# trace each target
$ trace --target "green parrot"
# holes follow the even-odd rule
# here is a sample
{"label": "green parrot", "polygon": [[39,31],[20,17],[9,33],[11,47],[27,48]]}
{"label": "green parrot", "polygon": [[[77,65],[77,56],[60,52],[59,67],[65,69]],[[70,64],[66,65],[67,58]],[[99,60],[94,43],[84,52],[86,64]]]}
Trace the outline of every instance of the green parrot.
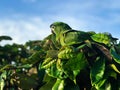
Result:
{"label": "green parrot", "polygon": [[50,25],[51,31],[55,36],[56,37],[56,41],[60,43],[62,47],[63,46],[67,46],[77,44],[79,44],[87,40],[88,40],[92,39],[90,38],[90,34],[86,32],[82,31],[73,30],[69,25],[63,22],[54,22],[54,23]]}

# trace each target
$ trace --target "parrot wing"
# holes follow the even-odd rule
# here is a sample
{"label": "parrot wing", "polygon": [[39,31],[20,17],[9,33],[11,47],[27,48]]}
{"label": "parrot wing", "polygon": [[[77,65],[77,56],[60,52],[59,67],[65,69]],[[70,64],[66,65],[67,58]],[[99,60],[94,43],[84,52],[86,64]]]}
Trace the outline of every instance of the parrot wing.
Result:
{"label": "parrot wing", "polygon": [[62,46],[67,45],[79,44],[85,41],[86,40],[90,40],[90,35],[87,33],[82,31],[70,30],[68,31],[66,31],[61,35],[60,42]]}

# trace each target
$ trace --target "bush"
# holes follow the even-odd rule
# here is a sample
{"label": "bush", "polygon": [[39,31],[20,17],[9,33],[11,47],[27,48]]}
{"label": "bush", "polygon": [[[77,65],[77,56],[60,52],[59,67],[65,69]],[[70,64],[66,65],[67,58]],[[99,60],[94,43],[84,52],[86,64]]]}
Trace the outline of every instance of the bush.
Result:
{"label": "bush", "polygon": [[[106,33],[93,33],[91,36],[92,40],[85,40],[85,41],[74,46],[69,45],[67,46],[61,46],[56,42],[52,42],[52,35],[50,35],[46,38],[43,40],[39,40],[26,42],[26,44],[24,45],[13,44],[11,45],[7,44],[3,46],[0,46],[0,90],[16,90],[20,89],[25,90],[32,90],[30,89],[37,90],[86,90],[119,90],[120,88],[120,43],[117,43],[117,39],[112,37],[110,34]],[[11,40],[11,38],[7,36],[6,37],[1,36],[0,41],[3,40]]]}

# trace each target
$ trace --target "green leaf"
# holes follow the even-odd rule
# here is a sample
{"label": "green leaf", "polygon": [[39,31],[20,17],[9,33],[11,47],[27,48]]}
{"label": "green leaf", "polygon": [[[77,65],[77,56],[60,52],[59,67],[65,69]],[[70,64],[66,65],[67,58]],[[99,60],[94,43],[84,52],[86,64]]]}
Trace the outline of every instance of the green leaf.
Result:
{"label": "green leaf", "polygon": [[117,74],[114,69],[113,71],[113,68],[111,68],[110,64],[106,66],[106,71],[104,77],[108,78],[109,77],[113,77],[111,78],[117,79]]}
{"label": "green leaf", "polygon": [[58,78],[56,82],[52,88],[52,90],[63,90],[64,88],[64,80],[59,79]]}
{"label": "green leaf", "polygon": [[101,87],[96,90],[112,90],[111,85],[112,84],[108,81],[106,80],[108,79],[104,79],[102,82],[102,79],[99,83],[99,85],[103,85]]}
{"label": "green leaf", "polygon": [[39,51],[38,51],[34,53],[28,58],[27,63],[33,64],[41,60],[41,58],[44,58],[45,53],[41,50]]}
{"label": "green leaf", "polygon": [[75,55],[75,48],[72,46],[68,46],[63,48],[62,47],[62,51],[61,49],[60,52],[58,54],[58,58],[63,59],[69,59],[74,57]]}
{"label": "green leaf", "polygon": [[16,68],[23,68],[28,69],[26,68],[31,68],[33,66],[30,64],[26,64],[24,65],[19,66]]}
{"label": "green leaf", "polygon": [[47,64],[54,59],[50,57],[47,58],[43,61],[42,66],[46,65]]}
{"label": "green leaf", "polygon": [[[100,88],[104,85],[107,79],[102,79],[98,82],[97,82],[95,86],[97,90],[102,90]],[[105,88],[105,90],[106,90],[106,89]]]}
{"label": "green leaf", "polygon": [[103,53],[105,57],[107,57],[109,61],[112,61],[112,57],[108,48],[107,48],[103,45],[96,43],[94,43],[94,47],[98,49],[98,51],[102,52]]}
{"label": "green leaf", "polygon": [[115,62],[118,62],[116,63],[120,64],[120,55],[118,55],[114,49],[115,48],[111,48],[110,51],[111,54]]}
{"label": "green leaf", "polygon": [[50,76],[55,78],[59,78],[62,79],[67,77],[64,75],[63,76],[63,72],[58,70],[56,66],[56,64],[53,64],[52,66],[47,69],[46,68],[46,73]]}
{"label": "green leaf", "polygon": [[92,39],[97,42],[106,44],[110,44],[110,40],[111,41],[109,36],[103,33],[97,33],[99,34],[95,34],[91,36]]}
{"label": "green leaf", "polygon": [[120,72],[117,67],[113,64],[108,65],[115,71],[120,74]]}
{"label": "green leaf", "polygon": [[104,74],[105,68],[105,62],[104,58],[100,57],[102,58],[100,58],[96,61],[91,69],[90,73],[91,83],[92,81],[92,86],[96,86],[94,87],[99,88],[98,86],[102,86],[97,84],[100,84],[98,83],[101,79],[102,80]]}
{"label": "green leaf", "polygon": [[0,79],[0,90],[4,90],[3,89],[5,85],[5,81],[7,77],[6,73],[7,75],[7,72],[5,71],[1,74]]}
{"label": "green leaf", "polygon": [[43,62],[42,68],[47,69],[51,68],[56,62],[56,59],[52,59],[52,60],[48,62],[48,60],[50,60],[48,57],[46,62],[46,59],[44,64]]}
{"label": "green leaf", "polygon": [[85,56],[84,53],[78,53],[76,56],[76,57],[69,59],[65,65],[64,68],[72,70],[80,70],[84,68],[85,68],[86,64],[87,66],[87,61]]}
{"label": "green leaf", "polygon": [[14,66],[10,64],[5,64],[7,65],[2,65],[4,66],[0,67],[0,72],[4,72],[4,70],[12,68],[14,68]]}
{"label": "green leaf", "polygon": [[56,79],[54,78],[48,77],[50,76],[45,76],[45,81],[46,83],[42,86],[41,86],[39,90],[52,90],[52,88],[54,85],[56,81]]}
{"label": "green leaf", "polygon": [[64,72],[68,75],[70,79],[71,79],[75,82],[76,82],[75,79],[78,74],[79,74],[80,70],[84,69],[88,64],[88,63],[84,54],[85,53],[78,53],[76,56],[76,57],[69,59],[66,64],[63,65]]}
{"label": "green leaf", "polygon": [[[56,61],[60,61],[59,60],[50,58],[49,58],[45,59],[45,60],[42,64],[42,68],[45,69],[46,73],[50,76],[56,78],[66,78],[66,76],[64,77],[65,76],[61,74],[63,74],[63,71],[58,69],[58,66]],[[60,64],[61,64],[61,63],[60,62]]]}
{"label": "green leaf", "polygon": [[41,68],[41,64],[40,62],[38,69],[38,76],[41,83],[42,83],[45,75],[45,69],[43,69]]}
{"label": "green leaf", "polygon": [[8,36],[0,36],[0,41],[3,40],[12,40],[12,38]]}
{"label": "green leaf", "polygon": [[57,58],[58,51],[56,50],[48,50],[47,53],[46,57]]}

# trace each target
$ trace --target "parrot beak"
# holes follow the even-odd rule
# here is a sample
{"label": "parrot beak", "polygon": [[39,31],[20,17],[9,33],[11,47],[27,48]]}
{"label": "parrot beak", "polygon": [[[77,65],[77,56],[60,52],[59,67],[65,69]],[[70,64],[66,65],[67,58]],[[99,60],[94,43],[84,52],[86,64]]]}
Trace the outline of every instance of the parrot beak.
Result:
{"label": "parrot beak", "polygon": [[55,34],[54,30],[55,29],[51,28],[51,32],[54,34]]}
{"label": "parrot beak", "polygon": [[55,34],[54,29],[55,27],[51,25],[50,28],[52,33]]}
{"label": "parrot beak", "polygon": [[51,30],[52,34],[55,34],[53,30]]}

